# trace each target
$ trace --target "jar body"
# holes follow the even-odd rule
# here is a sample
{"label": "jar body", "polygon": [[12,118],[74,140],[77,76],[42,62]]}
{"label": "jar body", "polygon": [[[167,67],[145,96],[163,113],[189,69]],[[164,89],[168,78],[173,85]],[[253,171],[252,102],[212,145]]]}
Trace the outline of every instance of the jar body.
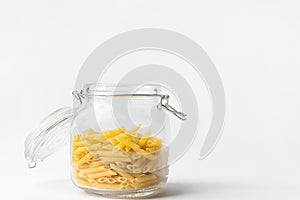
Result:
{"label": "jar body", "polygon": [[[152,97],[136,97],[128,105],[128,98],[102,97],[88,98],[79,106],[74,114],[73,121],[71,127],[71,151],[72,181],[76,186],[89,192],[96,193],[103,196],[118,198],[128,198],[143,197],[156,194],[162,186],[166,183],[169,169],[168,164],[168,157],[169,121],[163,110],[159,110],[157,106],[159,99]],[[132,120],[127,120],[129,115]]]}

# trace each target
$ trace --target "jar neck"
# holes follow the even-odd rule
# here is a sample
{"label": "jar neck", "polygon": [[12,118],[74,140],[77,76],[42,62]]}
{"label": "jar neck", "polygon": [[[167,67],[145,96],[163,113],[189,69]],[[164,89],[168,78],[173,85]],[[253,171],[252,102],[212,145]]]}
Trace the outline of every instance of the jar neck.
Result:
{"label": "jar neck", "polygon": [[81,91],[76,91],[76,90],[72,93],[77,100],[82,104],[84,99],[107,98],[136,98],[134,99],[141,98],[155,98],[159,97],[160,99],[158,105],[157,103],[157,108],[166,110],[170,112],[182,120],[186,120],[186,114],[182,112],[176,110],[176,109],[169,105],[169,95],[160,94],[161,90],[161,86],[157,84],[145,84],[141,86],[139,85],[125,85],[103,84],[86,84]]}

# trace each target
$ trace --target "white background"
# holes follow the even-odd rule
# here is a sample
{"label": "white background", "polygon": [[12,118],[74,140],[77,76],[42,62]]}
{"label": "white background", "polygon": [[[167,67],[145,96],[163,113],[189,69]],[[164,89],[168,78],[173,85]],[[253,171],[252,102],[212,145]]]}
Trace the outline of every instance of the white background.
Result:
{"label": "white background", "polygon": [[205,1],[191,0],[182,1],[178,0],[105,0],[86,1],[68,0],[40,1],[36,0],[20,1],[0,1],[0,81],[1,89],[0,118],[1,124],[0,131],[1,169],[0,184],[1,197],[7,199],[97,199],[98,197],[89,195],[74,187],[69,180],[68,150],[62,151],[42,163],[34,170],[27,169],[23,153],[24,147],[23,143],[28,133],[39,120],[51,111],[61,106],[73,104],[71,95],[77,74],[82,64],[91,51],[104,41],[115,35],[128,30],[147,27],[170,29],[187,35],[202,46],[215,63],[224,83],[227,100],[227,117],[222,138],[214,152],[206,160],[198,161],[199,145],[198,140],[182,159],[173,166],[169,183],[159,198],[166,199],[283,199],[299,199],[300,173],[300,144],[299,124],[300,108],[300,59],[299,55],[300,49],[300,3],[296,0],[258,0],[248,1],[228,0],[224,1],[218,0]]}

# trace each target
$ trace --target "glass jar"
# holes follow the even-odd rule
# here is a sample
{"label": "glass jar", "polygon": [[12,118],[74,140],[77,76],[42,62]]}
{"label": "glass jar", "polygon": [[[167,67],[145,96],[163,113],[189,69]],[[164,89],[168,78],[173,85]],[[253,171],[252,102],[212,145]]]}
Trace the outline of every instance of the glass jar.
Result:
{"label": "glass jar", "polygon": [[78,187],[86,191],[109,197],[122,198],[137,198],[149,196],[157,193],[167,181],[169,168],[168,163],[168,144],[170,140],[169,117],[165,114],[166,109],[181,119],[185,119],[185,114],[177,111],[167,103],[170,96],[161,94],[159,85],[150,84],[139,87],[132,85],[116,85],[88,84],[80,91],[74,91],[73,95],[80,103],[73,108],[64,107],[49,115],[27,138],[25,144],[25,156],[30,162],[29,167],[35,167],[37,162],[41,161],[54,152],[60,147],[65,145],[70,137],[71,165],[71,172],[72,182]]}

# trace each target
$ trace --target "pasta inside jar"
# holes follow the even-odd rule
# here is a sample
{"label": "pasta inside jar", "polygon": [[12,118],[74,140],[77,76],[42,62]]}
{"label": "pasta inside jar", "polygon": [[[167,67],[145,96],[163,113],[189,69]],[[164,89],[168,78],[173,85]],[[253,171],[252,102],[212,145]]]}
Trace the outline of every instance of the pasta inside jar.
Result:
{"label": "pasta inside jar", "polygon": [[121,127],[111,130],[106,130],[101,132],[97,132],[91,129],[87,130],[80,134],[72,135],[72,175],[74,183],[80,187],[98,189],[128,190],[145,188],[161,184],[166,182],[168,174],[168,168],[167,164],[168,158],[168,151],[167,147],[163,145],[163,142],[160,138],[152,136],[150,130],[142,134],[137,132],[142,125],[137,125],[132,129],[127,131],[125,128]]}

